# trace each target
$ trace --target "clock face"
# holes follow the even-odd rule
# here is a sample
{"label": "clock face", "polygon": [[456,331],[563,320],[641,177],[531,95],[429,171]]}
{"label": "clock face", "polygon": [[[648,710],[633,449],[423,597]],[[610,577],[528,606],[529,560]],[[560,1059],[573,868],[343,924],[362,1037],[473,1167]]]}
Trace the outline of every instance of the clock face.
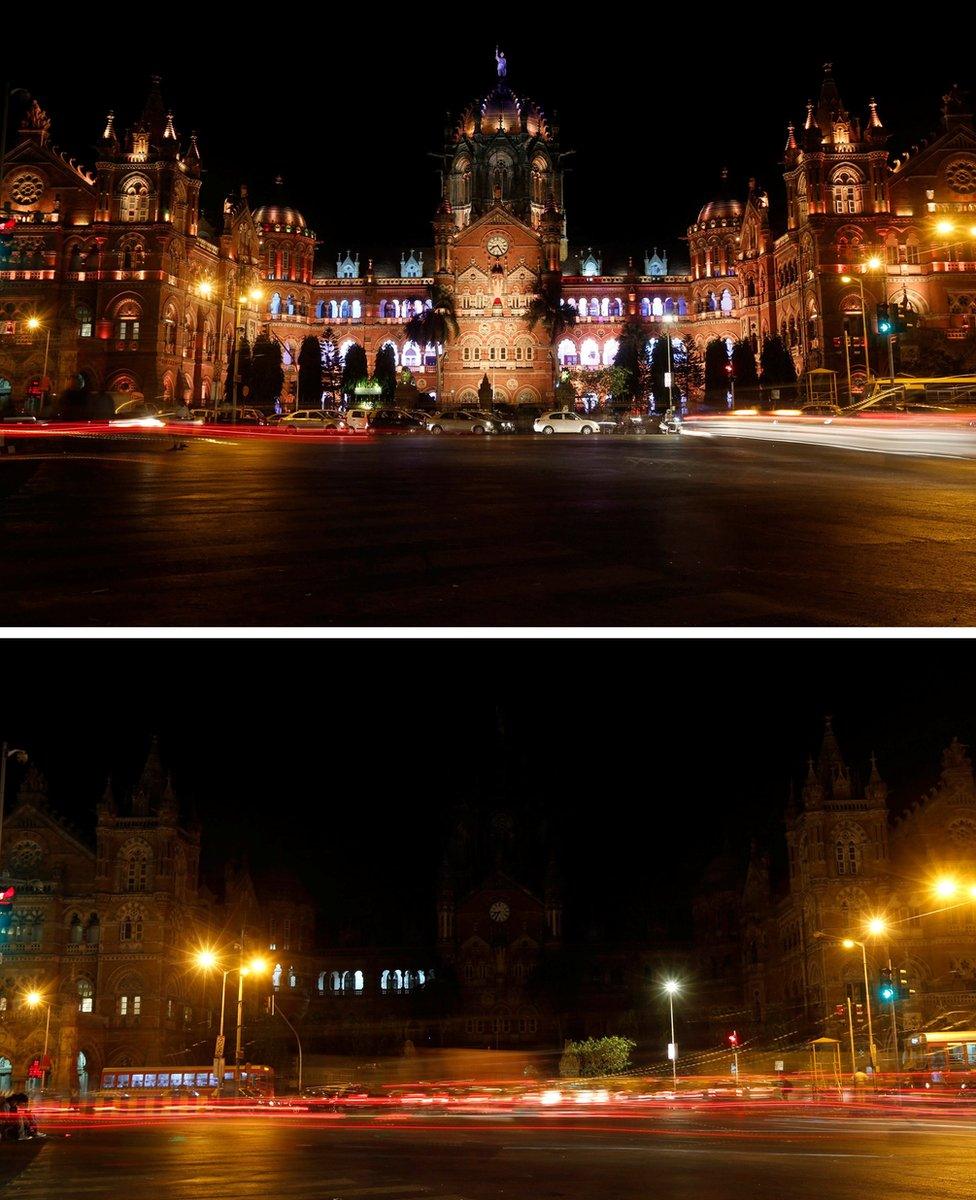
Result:
{"label": "clock face", "polygon": [[495,234],[488,239],[487,246],[488,252],[494,256],[499,257],[505,254],[509,248],[509,242],[502,234]]}
{"label": "clock face", "polygon": [[510,914],[509,906],[503,901],[496,901],[490,906],[489,915],[492,920],[499,923],[507,920]]}

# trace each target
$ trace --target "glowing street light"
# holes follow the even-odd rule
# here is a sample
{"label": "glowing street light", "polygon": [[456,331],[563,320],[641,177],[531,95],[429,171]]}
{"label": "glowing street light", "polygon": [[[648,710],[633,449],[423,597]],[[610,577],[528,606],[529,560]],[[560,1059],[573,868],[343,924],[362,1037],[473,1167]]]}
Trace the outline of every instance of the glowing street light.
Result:
{"label": "glowing street light", "polygon": [[232,387],[231,410],[231,417],[232,423],[236,424],[237,417],[239,382],[238,374],[239,348],[243,329],[241,323],[241,310],[250,301],[257,304],[263,300],[264,294],[262,290],[256,287],[247,293],[239,292],[235,313],[235,333],[231,379]]}
{"label": "glowing street light", "polygon": [[[40,415],[43,404],[43,398],[46,393],[47,375],[51,329],[49,324],[46,329],[46,338],[41,383],[41,395],[38,400],[38,415]],[[45,326],[37,315],[28,318],[26,325],[33,333]]]}
{"label": "glowing street light", "polygon": [[672,1062],[673,1078],[675,1090],[677,1089],[677,1062],[678,1050],[675,1038],[674,1009],[674,996],[680,992],[680,984],[672,979],[664,981],[663,988],[669,999],[670,1022],[671,1038],[668,1048],[668,1056]]}
{"label": "glowing street light", "polygon": [[870,989],[865,944],[859,940],[848,937],[840,939],[821,931],[814,931],[814,938],[818,940],[829,940],[837,942],[846,950],[851,950],[857,947],[861,948],[865,991],[865,1007],[867,1016],[869,1047],[869,1054],[872,1066],[877,1070],[877,1055],[873,1035],[870,995]]}
{"label": "glowing street light", "polygon": [[[239,978],[235,1055],[235,1064],[239,1071],[242,1060],[243,994],[244,978],[249,975],[261,975],[266,973],[268,969],[267,961],[258,955],[245,964],[242,959],[236,966],[221,969],[218,955],[215,951],[209,948],[201,948],[194,956],[194,963],[203,970],[220,969],[222,975],[220,1019],[219,1028],[214,1057],[214,1072],[217,1078],[218,1096],[222,1091],[225,1056],[225,1005],[227,977],[236,970]],[[240,1081],[238,1074],[238,1086]]]}
{"label": "glowing street light", "polygon": [[883,917],[875,916],[870,919],[867,924],[867,930],[870,935],[875,936],[880,936],[888,931],[888,923]]}
{"label": "glowing street light", "polygon": [[209,299],[212,293],[212,286],[210,282],[205,279],[198,284],[198,294],[204,299]]}
{"label": "glowing street light", "polygon": [[47,1008],[44,1042],[41,1067],[42,1071],[42,1087],[46,1084],[50,1025],[51,1005],[38,990],[32,990],[25,995],[25,1002],[32,1011],[42,1004]]}
{"label": "glowing street light", "polygon": [[954,877],[948,876],[942,876],[935,882],[934,889],[935,895],[940,899],[950,899],[955,897],[960,887]]}
{"label": "glowing street light", "polygon": [[[868,386],[872,383],[866,307],[866,303],[863,280],[860,276],[853,276],[846,274],[841,276],[841,282],[848,284],[856,283],[859,287],[861,298],[861,311],[864,352],[866,375],[866,382]],[[848,391],[850,396],[851,388],[849,360],[848,356]],[[845,330],[845,349],[847,345],[847,335]],[[879,261],[873,259],[869,261]]]}

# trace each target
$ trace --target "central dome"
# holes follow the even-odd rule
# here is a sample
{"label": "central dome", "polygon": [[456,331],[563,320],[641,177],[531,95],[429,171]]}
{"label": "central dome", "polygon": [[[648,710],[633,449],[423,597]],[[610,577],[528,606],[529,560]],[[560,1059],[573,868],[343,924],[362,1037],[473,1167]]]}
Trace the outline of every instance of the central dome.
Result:
{"label": "central dome", "polygon": [[712,221],[727,220],[735,220],[742,217],[743,207],[741,203],[732,193],[728,184],[728,170],[722,170],[721,182],[717,195],[703,206],[698,217],[698,224],[708,223]]}
{"label": "central dome", "polygon": [[277,232],[289,232],[304,233],[308,231],[304,217],[299,211],[289,207],[276,205],[269,205],[258,208],[254,213],[254,220],[257,225]]}
{"label": "central dome", "polygon": [[546,135],[546,124],[544,115],[541,109],[531,101],[516,96],[508,87],[504,80],[500,80],[480,104],[482,130],[486,135],[495,132],[516,133],[522,131],[525,121],[525,131],[531,136]]}

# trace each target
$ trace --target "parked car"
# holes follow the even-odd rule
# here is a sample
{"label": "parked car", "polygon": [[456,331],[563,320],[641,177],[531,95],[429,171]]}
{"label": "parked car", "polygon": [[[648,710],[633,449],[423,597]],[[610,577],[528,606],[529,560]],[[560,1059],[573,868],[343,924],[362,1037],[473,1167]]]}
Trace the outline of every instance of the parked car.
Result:
{"label": "parked car", "polygon": [[345,418],[348,428],[358,431],[365,431],[369,426],[371,417],[374,415],[374,410],[363,408],[350,408],[345,414]]}
{"label": "parked car", "polygon": [[222,407],[210,413],[210,423],[220,424],[259,425],[267,425],[267,417],[259,410],[252,407],[238,407],[236,414],[236,423],[234,419],[234,410],[229,407]]}
{"label": "parked car", "polygon": [[368,429],[375,431],[405,433],[422,433],[427,432],[427,427],[421,418],[405,411],[394,409],[379,409],[372,412],[369,419]]}
{"label": "parked car", "polygon": [[458,409],[456,410],[440,410],[428,416],[426,420],[426,427],[431,433],[438,434],[446,432],[482,434],[496,432],[496,424],[491,416],[475,411]]}
{"label": "parked car", "polygon": [[571,434],[582,434],[586,435],[600,432],[600,424],[598,420],[567,411],[552,411],[541,415],[534,421],[533,428],[535,432],[552,435],[556,433]]}
{"label": "parked car", "polygon": [[278,424],[279,428],[297,433],[304,429],[313,431],[330,430],[340,430],[340,419],[325,410],[317,409],[301,409],[282,417]]}

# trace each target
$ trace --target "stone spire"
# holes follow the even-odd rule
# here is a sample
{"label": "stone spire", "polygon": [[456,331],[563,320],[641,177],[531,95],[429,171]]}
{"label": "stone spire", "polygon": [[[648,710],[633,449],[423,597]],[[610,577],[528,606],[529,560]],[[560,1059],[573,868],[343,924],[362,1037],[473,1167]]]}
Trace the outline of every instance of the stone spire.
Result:
{"label": "stone spire", "polygon": [[108,776],[105,787],[97,806],[97,813],[100,820],[115,815],[117,811],[112,780],[111,776]]}
{"label": "stone spire", "polygon": [[137,816],[145,816],[149,814],[150,806],[161,798],[163,787],[163,773],[159,753],[158,735],[153,735],[146,761],[139,781],[133,795],[133,814]]}
{"label": "stone spire", "polygon": [[151,142],[158,144],[163,138],[167,123],[167,115],[161,92],[161,75],[152,75],[150,91],[140,119],[140,123],[150,135]]}
{"label": "stone spire", "polygon": [[799,147],[795,135],[795,127],[792,123],[788,125],[788,135],[784,153],[784,157],[787,165],[791,165],[796,162],[799,152]]}
{"label": "stone spire", "polygon": [[870,759],[871,768],[868,783],[865,789],[865,798],[877,806],[882,806],[886,803],[887,793],[887,788],[879,773],[875,754],[872,752]]}
{"label": "stone spire", "polygon": [[163,139],[177,141],[177,135],[174,126],[174,115],[171,109],[166,114],[165,128],[163,134]]}
{"label": "stone spire", "polygon": [[103,148],[113,154],[117,152],[119,148],[119,143],[117,134],[115,130],[114,123],[115,116],[114,111],[110,110],[107,115],[105,127],[101,139]]}

